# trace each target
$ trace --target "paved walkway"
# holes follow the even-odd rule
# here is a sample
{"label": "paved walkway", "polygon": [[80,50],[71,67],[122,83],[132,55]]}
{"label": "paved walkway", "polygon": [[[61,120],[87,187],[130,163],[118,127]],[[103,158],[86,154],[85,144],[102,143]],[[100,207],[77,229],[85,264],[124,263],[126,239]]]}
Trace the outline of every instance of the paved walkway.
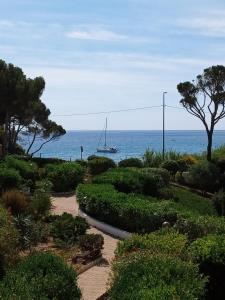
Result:
{"label": "paved walkway", "polygon": [[[104,242],[103,257],[105,260],[105,262],[93,267],[80,275],[79,274],[78,280],[78,284],[82,292],[83,300],[95,300],[103,294],[107,289],[107,284],[110,272],[110,263],[114,257],[114,253],[118,240],[92,227],[92,228],[88,230],[88,233],[95,233],[102,234],[104,238]],[[56,214],[61,214],[65,211],[74,215],[78,215],[78,205],[75,196],[68,197],[53,197],[53,205],[54,207],[53,212]]]}

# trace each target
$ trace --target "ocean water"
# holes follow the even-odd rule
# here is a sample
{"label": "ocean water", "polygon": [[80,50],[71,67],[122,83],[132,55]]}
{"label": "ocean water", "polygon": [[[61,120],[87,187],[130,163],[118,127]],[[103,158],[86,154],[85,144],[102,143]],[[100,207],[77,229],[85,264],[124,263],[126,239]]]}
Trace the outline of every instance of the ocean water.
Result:
{"label": "ocean water", "polygon": [[[67,134],[62,137],[57,141],[51,142],[45,145],[35,156],[50,157],[56,157],[68,160],[80,159],[80,146],[83,146],[84,151],[83,154],[83,158],[87,158],[89,155],[96,154],[96,148],[104,144],[102,131],[68,131]],[[116,154],[103,154],[117,161],[130,157],[141,157],[147,148],[158,151],[162,151],[162,131],[108,131],[107,136],[107,145],[119,148]],[[206,150],[207,138],[204,131],[166,131],[165,136],[165,144],[166,150],[173,150],[184,153],[199,153]],[[214,136],[213,146],[216,147],[222,144],[225,144],[225,131],[215,131]],[[26,141],[24,140],[21,144],[26,147]],[[40,142],[39,140],[33,148],[35,149]]]}

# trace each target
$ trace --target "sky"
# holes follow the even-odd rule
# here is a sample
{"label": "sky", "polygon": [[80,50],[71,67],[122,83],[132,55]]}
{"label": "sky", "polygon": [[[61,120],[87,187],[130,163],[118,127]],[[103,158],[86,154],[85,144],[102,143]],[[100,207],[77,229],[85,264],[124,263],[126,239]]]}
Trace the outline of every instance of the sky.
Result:
{"label": "sky", "polygon": [[[182,129],[198,130],[203,128],[199,120],[189,115],[179,104],[180,98],[176,88],[177,84],[184,81],[191,81],[206,68],[213,65],[221,64],[225,65],[225,0],[219,0],[156,0],[17,0],[0,0],[0,58],[7,62],[21,67],[28,77],[44,76],[46,82],[46,86],[42,99],[51,111],[51,118],[68,130],[97,130],[103,128],[107,116],[109,129],[130,130],[157,130],[162,128],[162,107],[154,107],[149,109],[124,112],[83,115],[89,113],[131,109],[140,107],[161,106],[163,91],[167,91],[165,104],[179,108],[166,107],[166,128],[171,130]],[[221,120],[216,129],[225,129],[225,121]]]}

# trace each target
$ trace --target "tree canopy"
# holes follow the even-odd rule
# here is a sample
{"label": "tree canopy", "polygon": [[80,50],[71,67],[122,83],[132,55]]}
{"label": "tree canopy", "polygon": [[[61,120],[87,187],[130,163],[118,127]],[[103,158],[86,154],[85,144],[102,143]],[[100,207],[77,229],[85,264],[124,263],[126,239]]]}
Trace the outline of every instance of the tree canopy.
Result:
{"label": "tree canopy", "polygon": [[212,154],[212,145],[213,133],[216,125],[221,119],[225,117],[225,67],[221,65],[216,65],[203,70],[203,74],[197,76],[195,81],[189,82],[189,81],[178,84],[177,88],[182,97],[180,102],[187,111],[192,115],[200,119],[204,126],[206,131],[208,140],[207,151],[207,158],[210,162]]}
{"label": "tree canopy", "polygon": [[48,142],[65,134],[65,130],[59,125],[49,119],[50,111],[41,100],[41,97],[45,88],[45,80],[41,77],[37,77],[33,79],[27,78],[21,68],[17,67],[12,64],[8,64],[4,61],[0,59],[0,125],[2,129],[2,141],[4,154],[16,152],[17,142],[23,132],[32,136],[31,143],[33,144],[28,146],[27,153],[31,150],[37,136],[38,136],[44,139],[43,144]]}

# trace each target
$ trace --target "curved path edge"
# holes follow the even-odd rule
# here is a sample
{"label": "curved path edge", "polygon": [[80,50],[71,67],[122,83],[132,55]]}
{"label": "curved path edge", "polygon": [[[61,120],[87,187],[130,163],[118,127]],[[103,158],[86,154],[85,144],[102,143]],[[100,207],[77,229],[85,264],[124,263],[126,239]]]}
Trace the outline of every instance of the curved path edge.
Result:
{"label": "curved path edge", "polygon": [[90,216],[84,212],[79,208],[78,211],[78,215],[81,217],[85,218],[88,224],[98,229],[99,230],[112,236],[121,239],[126,239],[132,236],[132,233],[122,230],[116,227],[110,225],[106,223],[100,221]]}

